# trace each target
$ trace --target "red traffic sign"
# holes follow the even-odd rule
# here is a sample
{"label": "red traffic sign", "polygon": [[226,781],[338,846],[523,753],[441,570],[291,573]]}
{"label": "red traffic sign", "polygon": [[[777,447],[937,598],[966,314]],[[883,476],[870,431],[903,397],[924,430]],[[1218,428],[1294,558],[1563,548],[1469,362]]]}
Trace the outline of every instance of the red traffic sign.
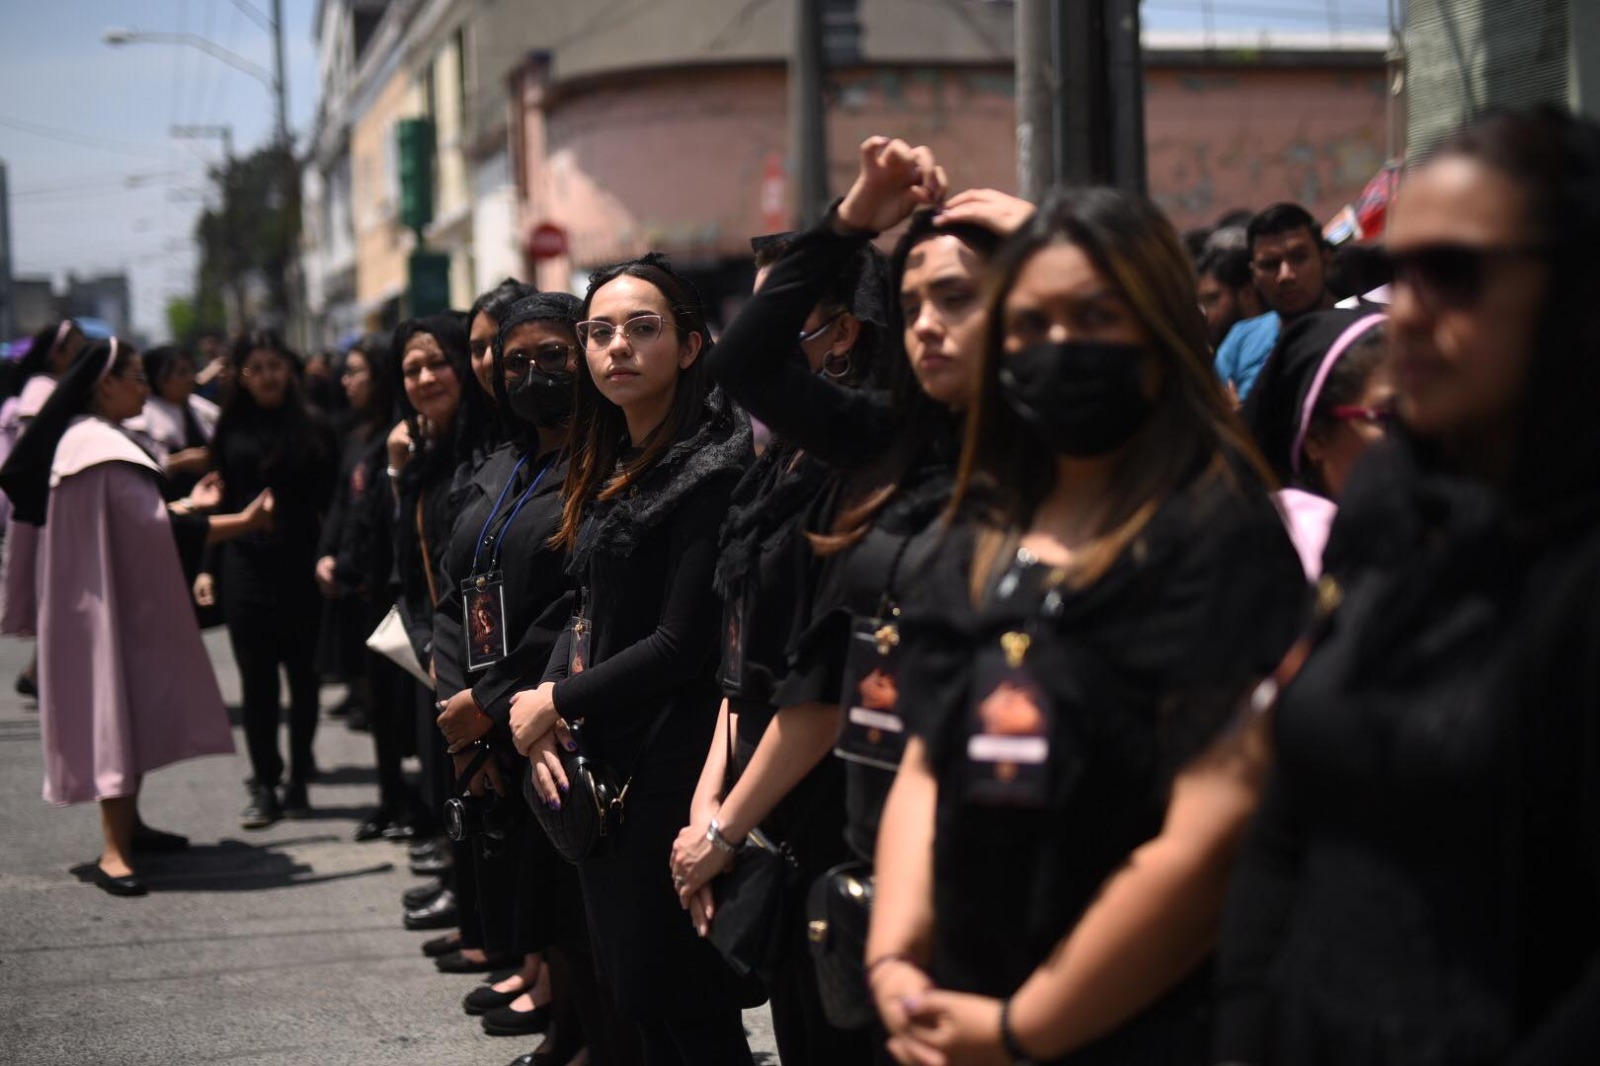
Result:
{"label": "red traffic sign", "polygon": [[760,188],[760,205],[765,232],[771,233],[786,230],[789,225],[787,175],[783,157],[774,151],[765,157]]}
{"label": "red traffic sign", "polygon": [[526,241],[527,256],[536,261],[542,261],[562,257],[568,253],[568,236],[564,228],[549,222],[543,222],[533,228]]}

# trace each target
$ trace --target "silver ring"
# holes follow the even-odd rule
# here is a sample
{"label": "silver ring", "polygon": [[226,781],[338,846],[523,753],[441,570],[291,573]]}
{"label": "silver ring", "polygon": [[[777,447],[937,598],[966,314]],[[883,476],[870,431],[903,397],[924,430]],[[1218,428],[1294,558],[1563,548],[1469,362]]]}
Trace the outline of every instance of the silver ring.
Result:
{"label": "silver ring", "polygon": [[686,879],[680,876],[673,876],[673,882],[674,886],[681,889],[686,883]]}

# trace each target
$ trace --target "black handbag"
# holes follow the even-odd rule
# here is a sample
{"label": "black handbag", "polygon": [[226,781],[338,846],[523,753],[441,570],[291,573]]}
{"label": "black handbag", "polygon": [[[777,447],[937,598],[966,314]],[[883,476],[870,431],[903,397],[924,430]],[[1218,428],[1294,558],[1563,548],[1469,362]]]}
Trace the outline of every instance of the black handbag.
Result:
{"label": "black handbag", "polygon": [[[612,766],[588,756],[583,735],[584,723],[581,718],[567,723],[576,750],[556,749],[568,782],[568,793],[558,809],[549,808],[535,790],[531,760],[523,779],[523,796],[557,853],[573,865],[605,854],[613,848],[625,817],[625,802],[633,775],[673,709],[671,702],[658,713],[636,754],[634,767],[622,781]],[[583,634],[587,624],[581,613],[574,621],[578,634]],[[585,641],[575,672],[580,672],[588,651]]]}
{"label": "black handbag", "polygon": [[865,978],[865,955],[874,888],[871,868],[867,863],[849,862],[830,869],[811,886],[807,900],[807,934],[823,1010],[829,1022],[842,1030],[856,1030],[868,1027],[876,1019],[876,1009]]}
{"label": "black handbag", "polygon": [[[708,938],[738,977],[755,979],[769,988],[783,948],[786,905],[799,880],[799,865],[789,846],[775,841],[758,829],[752,829],[737,850],[732,867],[711,882],[716,907]],[[728,771],[734,766],[731,714],[727,731]]]}
{"label": "black handbag", "polygon": [[782,952],[786,903],[798,880],[799,866],[788,846],[776,843],[758,829],[750,832],[734,858],[734,867],[711,882],[716,906],[708,938],[737,976],[758,980],[763,986],[769,988]]}

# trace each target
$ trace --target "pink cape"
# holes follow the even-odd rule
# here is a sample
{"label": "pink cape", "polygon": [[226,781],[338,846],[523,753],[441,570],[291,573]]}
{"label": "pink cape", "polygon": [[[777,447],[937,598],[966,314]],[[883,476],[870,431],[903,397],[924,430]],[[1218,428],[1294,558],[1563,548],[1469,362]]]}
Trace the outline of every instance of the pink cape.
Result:
{"label": "pink cape", "polygon": [[40,531],[38,553],[40,714],[45,766],[44,800],[57,805],[133,795],[140,775],[186,758],[234,752],[226,709],[199,632],[165,504],[158,488],[153,460],[116,427],[87,416],[74,422],[57,448],[46,526]]}
{"label": "pink cape", "polygon": [[1315,583],[1321,576],[1323,555],[1332,525],[1338,509],[1336,504],[1322,497],[1296,489],[1284,489],[1273,494],[1286,528],[1301,560],[1308,582]]}

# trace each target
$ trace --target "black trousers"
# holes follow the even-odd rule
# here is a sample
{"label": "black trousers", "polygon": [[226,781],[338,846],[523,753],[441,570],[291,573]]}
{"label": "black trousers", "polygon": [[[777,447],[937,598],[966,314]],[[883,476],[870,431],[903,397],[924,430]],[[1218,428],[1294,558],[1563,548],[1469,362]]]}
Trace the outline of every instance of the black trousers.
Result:
{"label": "black trousers", "polygon": [[[402,770],[402,759],[414,746],[412,679],[403,670],[382,656],[363,648],[370,703],[368,710],[373,742],[380,806],[395,817],[411,817],[418,801],[413,791],[407,787]],[[387,612],[387,607],[380,608],[364,598],[361,602],[365,614],[363,625],[368,633],[377,627]]]}
{"label": "black trousers", "polygon": [[275,786],[283,779],[285,766],[278,743],[281,708],[280,665],[287,676],[289,688],[289,780],[304,783],[314,774],[313,744],[318,720],[319,680],[314,664],[317,636],[316,615],[268,606],[253,610],[231,610],[226,627],[240,675],[243,698],[243,725],[254,778],[259,785]]}

